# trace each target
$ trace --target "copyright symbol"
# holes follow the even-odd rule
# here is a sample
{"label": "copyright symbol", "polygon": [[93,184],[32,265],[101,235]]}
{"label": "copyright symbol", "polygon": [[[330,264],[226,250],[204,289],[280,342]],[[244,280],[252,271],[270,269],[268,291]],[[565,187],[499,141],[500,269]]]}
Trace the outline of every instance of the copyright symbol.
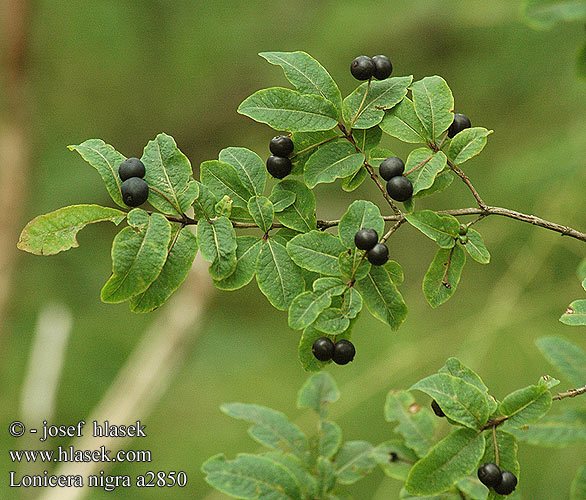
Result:
{"label": "copyright symbol", "polygon": [[25,427],[23,423],[18,421],[17,421],[10,423],[9,430],[10,434],[14,437],[20,437],[24,435],[25,431]]}

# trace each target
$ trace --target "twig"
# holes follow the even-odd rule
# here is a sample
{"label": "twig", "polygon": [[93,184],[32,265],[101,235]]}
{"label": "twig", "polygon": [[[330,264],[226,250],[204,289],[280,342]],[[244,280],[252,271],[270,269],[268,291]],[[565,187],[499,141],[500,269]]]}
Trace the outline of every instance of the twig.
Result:
{"label": "twig", "polygon": [[488,208],[483,200],[472,184],[470,180],[463,171],[450,160],[448,158],[447,162],[451,170],[457,174],[469,188],[477,202],[480,207],[484,209]]}
{"label": "twig", "polygon": [[575,389],[571,389],[565,392],[556,394],[552,398],[552,400],[561,400],[565,398],[572,398],[586,393],[586,384],[585,386]]}
{"label": "twig", "polygon": [[[551,222],[533,215],[524,214],[520,212],[500,207],[487,206],[484,208],[466,208],[438,211],[438,214],[451,215],[456,217],[478,215],[480,217],[468,224],[469,226],[490,215],[497,215],[510,218],[544,228],[578,240],[586,242],[586,234],[570,227]],[[317,220],[317,227],[322,230],[337,226],[341,221],[337,219],[335,220]],[[198,221],[189,217],[182,218],[171,216],[166,216],[167,220],[187,225],[195,225]],[[398,214],[389,216],[382,216],[386,222],[398,221],[405,222],[405,216],[399,212]],[[234,228],[259,228],[255,223],[250,223],[231,221]],[[286,228],[282,223],[276,222],[272,224],[271,229]]]}

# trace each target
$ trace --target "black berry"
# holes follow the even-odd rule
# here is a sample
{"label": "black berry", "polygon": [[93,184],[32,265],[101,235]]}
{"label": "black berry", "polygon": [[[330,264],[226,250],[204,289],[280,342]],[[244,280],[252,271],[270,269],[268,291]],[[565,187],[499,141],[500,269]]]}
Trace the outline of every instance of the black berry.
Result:
{"label": "black berry", "polygon": [[118,173],[121,180],[124,181],[132,177],[143,178],[146,172],[145,167],[143,163],[140,159],[136,158],[128,158],[119,165]]}
{"label": "black berry", "polygon": [[359,56],[352,61],[350,69],[352,74],[356,79],[361,80],[367,80],[371,78],[374,74],[376,69],[375,63],[372,58],[365,56]]}
{"label": "black berry", "polygon": [[391,178],[387,181],[386,188],[387,192],[392,199],[402,202],[407,200],[412,197],[413,190],[413,186],[410,180],[403,176],[399,175]]}
{"label": "black berry", "polygon": [[484,463],[478,470],[477,474],[479,479],[485,486],[489,487],[494,487],[500,483],[502,479],[502,475],[499,467],[496,464],[488,462],[490,463]]}
{"label": "black berry", "polygon": [[292,153],[294,149],[294,145],[290,137],[284,135],[280,135],[272,138],[269,145],[269,149],[274,155],[282,157],[287,157]]}
{"label": "black berry", "polygon": [[404,163],[400,158],[396,157],[389,157],[382,161],[379,168],[379,173],[381,177],[385,180],[389,180],[393,177],[402,175],[405,167]]}
{"label": "black berry", "polygon": [[515,489],[518,481],[516,477],[512,472],[506,470],[502,472],[502,476],[500,482],[494,486],[494,491],[501,495],[508,495],[512,493]]}
{"label": "black berry", "polygon": [[378,243],[372,247],[367,253],[367,257],[370,263],[377,266],[385,264],[387,261],[389,252],[387,247],[382,243]]}
{"label": "black berry", "polygon": [[148,199],[149,188],[147,182],[138,177],[131,177],[123,182],[121,186],[121,192],[124,203],[129,206],[133,207],[137,207],[143,204]]}
{"label": "black berry", "polygon": [[374,229],[370,228],[363,228],[356,232],[354,239],[355,244],[358,249],[365,250],[370,250],[375,246],[378,241],[378,234]]}
{"label": "black berry", "polygon": [[292,163],[290,158],[273,155],[269,156],[266,163],[268,172],[274,177],[278,179],[281,179],[287,176],[291,172],[292,168]]}
{"label": "black berry", "polygon": [[334,354],[334,344],[330,338],[326,337],[320,337],[313,342],[312,348],[312,352],[315,357],[320,361],[327,361],[331,359]]}
{"label": "black berry", "polygon": [[436,416],[441,417],[445,417],[445,414],[439,405],[434,399],[431,404],[431,407]]}
{"label": "black berry", "polygon": [[455,113],[454,115],[454,119],[448,130],[448,137],[453,138],[457,134],[463,130],[471,127],[471,123],[469,118],[465,114]]}
{"label": "black berry", "polygon": [[335,363],[340,365],[344,365],[352,361],[355,355],[355,346],[349,341],[344,339],[337,342],[334,347],[334,351],[332,359]]}
{"label": "black berry", "polygon": [[382,80],[387,78],[391,75],[393,67],[391,61],[387,56],[383,55],[379,55],[372,57],[375,65],[375,71],[373,76],[378,80]]}

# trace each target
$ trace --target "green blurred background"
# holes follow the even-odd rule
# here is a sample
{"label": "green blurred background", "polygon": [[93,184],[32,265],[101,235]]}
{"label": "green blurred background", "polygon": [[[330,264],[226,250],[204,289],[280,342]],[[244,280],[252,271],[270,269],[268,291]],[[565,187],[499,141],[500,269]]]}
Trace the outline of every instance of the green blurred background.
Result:
{"label": "green blurred background", "polygon": [[[239,103],[258,88],[287,84],[280,70],[255,55],[266,50],[303,50],[313,55],[332,73],[345,96],[355,87],[348,63],[358,54],[389,54],[396,75],[443,75],[453,90],[457,111],[466,113],[474,124],[496,130],[482,156],[466,164],[466,171],[489,204],[504,206],[586,230],[585,83],[576,77],[576,54],[585,37],[580,23],[557,25],[552,31],[533,31],[520,20],[517,1],[476,2],[427,0],[406,1],[316,2],[109,0],[32,1],[26,79],[32,112],[32,159],[21,209],[9,215],[21,229],[32,217],[73,203],[112,204],[97,173],[65,146],[99,136],[128,156],[139,156],[146,142],[162,131],[172,134],[197,171],[199,162],[217,157],[220,148],[245,145],[265,158],[272,130],[235,113]],[[492,217],[478,225],[493,256],[489,267],[469,262],[457,293],[445,306],[433,311],[422,298],[421,281],[434,252],[434,245],[420,233],[403,226],[389,244],[392,257],[403,265],[406,279],[401,289],[409,306],[408,320],[396,333],[364,313],[354,329],[357,358],[350,366],[327,368],[341,386],[342,398],[330,411],[347,438],[381,442],[391,435],[382,410],[387,390],[404,388],[436,370],[453,354],[479,372],[497,398],[548,373],[560,377],[539,354],[533,340],[544,335],[563,335],[585,348],[584,329],[563,326],[557,319],[570,301],[585,295],[574,273],[586,250],[581,242],[507,219]],[[246,425],[223,415],[217,407],[228,400],[255,403],[285,411],[310,433],[315,427],[311,415],[295,410],[296,392],[306,377],[297,360],[298,334],[288,329],[286,314],[275,311],[253,284],[235,293],[216,292],[206,309],[197,339],[183,347],[188,358],[146,418],[148,438],[130,442],[124,449],[152,449],[153,464],[124,464],[106,469],[109,473],[135,475],[148,470],[183,470],[190,476],[187,488],[94,490],[88,498],[223,499],[203,482],[199,467],[210,455],[258,450],[246,433]],[[150,323],[165,311],[144,315],[130,314],[127,305],[106,305],[99,302],[99,289],[110,273],[109,247],[116,228],[108,225],[89,228],[80,235],[80,249],[47,258],[17,254],[0,336],[0,442],[4,450],[22,445],[7,436],[7,424],[19,417],[21,390],[38,315],[49,302],[63,304],[72,310],[73,324],[57,394],[54,423],[73,424],[87,415],[100,400]],[[521,493],[526,500],[567,499],[571,478],[586,459],[585,449],[544,450],[521,445]],[[368,182],[354,193],[341,193],[338,183],[317,187],[318,218],[337,217],[354,198],[379,199],[380,195]],[[398,484],[378,471],[349,489],[358,500],[398,499]],[[446,192],[420,203],[418,207],[445,208],[475,206],[468,190],[456,183]],[[36,492],[6,488],[10,465],[3,450],[0,498],[34,498]],[[386,137],[386,145],[405,157],[410,149]],[[566,400],[558,405],[579,405],[579,400]]]}

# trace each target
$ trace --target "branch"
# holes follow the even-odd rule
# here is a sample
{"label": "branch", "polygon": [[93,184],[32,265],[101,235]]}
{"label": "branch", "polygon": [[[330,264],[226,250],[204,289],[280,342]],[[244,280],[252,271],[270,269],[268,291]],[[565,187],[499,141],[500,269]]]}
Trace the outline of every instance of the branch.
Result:
{"label": "branch", "polygon": [[457,174],[463,181],[468,187],[472,193],[478,204],[482,209],[487,209],[488,207],[482,199],[472,184],[470,180],[463,171],[450,160],[448,158],[447,162],[451,170]]}
{"label": "branch", "polygon": [[586,393],[586,384],[585,386],[575,389],[571,389],[566,392],[560,393],[552,397],[552,400],[561,400],[565,398],[572,398]]}

